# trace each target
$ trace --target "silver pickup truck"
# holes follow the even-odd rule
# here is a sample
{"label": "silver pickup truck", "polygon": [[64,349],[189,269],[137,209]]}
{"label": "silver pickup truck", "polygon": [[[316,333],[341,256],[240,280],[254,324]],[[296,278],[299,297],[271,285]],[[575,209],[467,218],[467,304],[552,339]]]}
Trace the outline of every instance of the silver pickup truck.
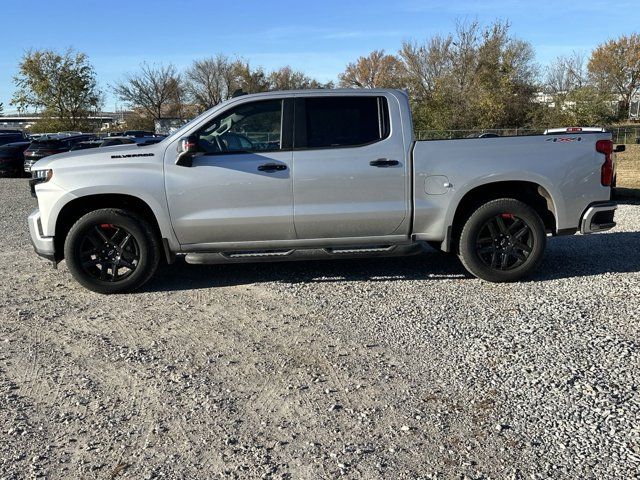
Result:
{"label": "silver pickup truck", "polygon": [[172,262],[178,254],[196,264],[409,255],[422,252],[425,244],[457,254],[468,271],[477,277],[494,282],[515,281],[532,272],[541,261],[548,236],[598,232],[613,228],[616,204],[610,201],[615,172],[611,134],[573,129],[549,135],[415,142],[408,96],[397,90],[308,90],[239,96],[210,109],[158,144],[146,146],[126,145],[59,154],[38,161],[33,168],[31,186],[40,206],[27,219],[36,253],[57,263],[63,258],[74,277],[85,287],[103,293],[127,292],[141,286],[152,276],[160,261]]}

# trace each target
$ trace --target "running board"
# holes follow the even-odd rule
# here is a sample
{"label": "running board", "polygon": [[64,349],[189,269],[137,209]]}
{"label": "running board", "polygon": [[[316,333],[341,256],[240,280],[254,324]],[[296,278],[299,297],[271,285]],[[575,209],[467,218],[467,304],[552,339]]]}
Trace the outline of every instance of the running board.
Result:
{"label": "running board", "polygon": [[339,248],[335,247],[331,248],[326,248],[323,250],[332,255],[357,254],[366,254],[371,253],[390,252],[397,247],[392,245],[391,246],[355,247],[351,247]]}
{"label": "running board", "polygon": [[280,251],[281,250],[259,251],[237,252],[221,252],[221,256],[222,255],[230,259],[247,258],[253,258],[276,257],[281,257],[289,255],[295,251],[291,249],[290,250]]}
{"label": "running board", "polygon": [[186,254],[185,261],[190,264],[214,264],[267,262],[334,259],[340,258],[386,257],[416,255],[423,251],[422,244],[410,244],[408,245],[374,246],[330,248],[296,249],[260,251],[212,252],[195,252]]}

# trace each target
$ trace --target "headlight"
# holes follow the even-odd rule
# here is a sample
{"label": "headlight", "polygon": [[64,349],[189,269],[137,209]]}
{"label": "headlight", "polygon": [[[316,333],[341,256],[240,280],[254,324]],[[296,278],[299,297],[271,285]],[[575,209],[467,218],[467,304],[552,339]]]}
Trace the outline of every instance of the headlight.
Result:
{"label": "headlight", "polygon": [[36,197],[35,186],[38,184],[44,183],[48,181],[52,178],[53,172],[51,169],[42,169],[38,170],[32,170],[32,178],[29,182],[31,193],[33,197]]}
{"label": "headlight", "polygon": [[52,178],[53,172],[53,170],[49,169],[43,169],[39,170],[32,170],[32,179],[38,181],[34,183],[43,183],[48,181]]}

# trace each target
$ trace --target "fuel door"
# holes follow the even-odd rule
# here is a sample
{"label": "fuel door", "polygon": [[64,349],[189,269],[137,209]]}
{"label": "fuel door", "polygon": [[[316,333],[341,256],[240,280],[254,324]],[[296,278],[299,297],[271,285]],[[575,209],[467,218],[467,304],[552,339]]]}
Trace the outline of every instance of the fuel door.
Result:
{"label": "fuel door", "polygon": [[426,194],[431,195],[442,195],[447,193],[452,187],[452,185],[449,181],[448,177],[440,175],[434,175],[432,176],[428,176],[425,180],[425,190]]}

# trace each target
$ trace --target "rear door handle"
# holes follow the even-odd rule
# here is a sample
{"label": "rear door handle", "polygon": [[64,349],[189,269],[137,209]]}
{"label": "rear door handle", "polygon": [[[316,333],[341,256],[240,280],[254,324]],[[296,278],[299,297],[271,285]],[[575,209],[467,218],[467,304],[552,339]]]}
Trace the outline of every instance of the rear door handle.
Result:
{"label": "rear door handle", "polygon": [[263,164],[258,166],[258,170],[261,171],[269,172],[286,170],[287,168],[288,167],[284,164],[268,163],[267,164]]}
{"label": "rear door handle", "polygon": [[376,167],[384,167],[395,166],[399,165],[399,161],[395,160],[389,160],[384,158],[380,158],[369,162],[370,165]]}

